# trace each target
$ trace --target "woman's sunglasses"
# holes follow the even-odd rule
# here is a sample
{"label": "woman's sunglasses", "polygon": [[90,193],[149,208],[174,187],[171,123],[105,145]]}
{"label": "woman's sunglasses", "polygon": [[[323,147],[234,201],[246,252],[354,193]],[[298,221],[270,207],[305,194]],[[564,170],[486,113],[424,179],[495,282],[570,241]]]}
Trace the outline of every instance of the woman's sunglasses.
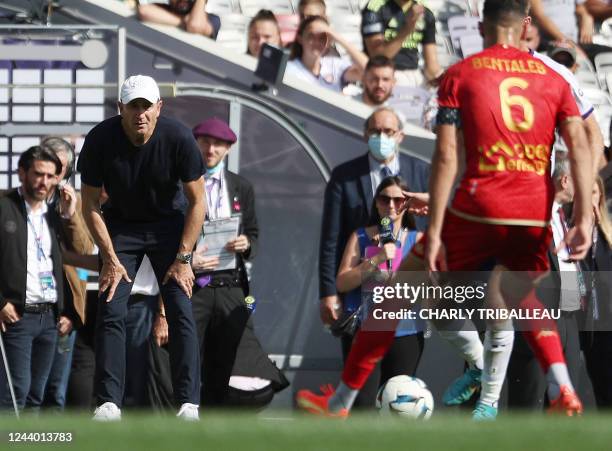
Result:
{"label": "woman's sunglasses", "polygon": [[386,205],[390,204],[392,200],[394,201],[395,205],[400,205],[404,203],[405,199],[405,197],[391,197],[386,195],[380,194],[379,194],[377,198],[380,202]]}

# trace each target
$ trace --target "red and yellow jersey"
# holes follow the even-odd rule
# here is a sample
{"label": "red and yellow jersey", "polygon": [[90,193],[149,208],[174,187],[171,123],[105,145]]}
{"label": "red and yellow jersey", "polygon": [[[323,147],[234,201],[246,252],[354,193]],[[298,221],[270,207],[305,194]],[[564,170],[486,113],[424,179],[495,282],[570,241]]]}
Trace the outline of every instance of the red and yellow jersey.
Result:
{"label": "red and yellow jersey", "polygon": [[512,47],[495,45],[456,64],[449,69],[441,82],[438,100],[440,107],[459,109],[465,149],[465,172],[455,194],[451,208],[459,216],[476,221],[488,223],[545,226],[550,219],[553,189],[550,177],[550,163],[551,151],[555,138],[555,128],[569,118],[581,118],[568,84],[561,76],[528,53]]}

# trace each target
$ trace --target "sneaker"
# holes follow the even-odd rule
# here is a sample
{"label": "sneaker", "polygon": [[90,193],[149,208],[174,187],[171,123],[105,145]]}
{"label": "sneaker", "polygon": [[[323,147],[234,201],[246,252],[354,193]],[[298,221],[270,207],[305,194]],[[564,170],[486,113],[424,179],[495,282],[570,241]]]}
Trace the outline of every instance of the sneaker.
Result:
{"label": "sneaker", "polygon": [[104,421],[102,422],[111,421],[121,421],[121,411],[115,403],[110,402],[106,402],[101,405],[95,409],[92,419],[96,421]]}
{"label": "sneaker", "polygon": [[199,412],[198,410],[199,406],[195,404],[183,403],[176,416],[186,421],[199,421]]}
{"label": "sneaker", "polygon": [[566,385],[562,385],[560,389],[560,396],[554,400],[550,401],[550,406],[547,411],[547,413],[562,413],[569,417],[583,414],[583,407],[581,402],[576,393],[571,388]]}
{"label": "sneaker", "polygon": [[329,400],[335,391],[331,385],[321,386],[322,395],[318,395],[308,390],[299,390],[296,396],[296,399],[298,407],[309,413],[321,416],[337,418],[347,418],[349,414],[348,409],[344,408],[337,412],[330,412],[328,406]]}
{"label": "sneaker", "polygon": [[473,369],[469,369],[460,377],[454,380],[444,393],[442,399],[445,406],[453,406],[462,404],[466,402],[480,389],[482,370],[475,368]]}
{"label": "sneaker", "polygon": [[485,403],[480,401],[478,401],[472,414],[472,419],[476,421],[491,421],[496,419],[498,412],[498,408]]}

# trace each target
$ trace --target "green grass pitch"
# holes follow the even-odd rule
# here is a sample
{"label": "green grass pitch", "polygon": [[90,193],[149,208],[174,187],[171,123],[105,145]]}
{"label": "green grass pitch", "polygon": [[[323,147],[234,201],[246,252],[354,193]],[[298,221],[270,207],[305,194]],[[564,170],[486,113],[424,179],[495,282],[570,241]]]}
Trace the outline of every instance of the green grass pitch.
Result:
{"label": "green grass pitch", "polygon": [[[296,451],[309,450],[348,450],[355,451],[368,450],[385,451],[389,450],[424,451],[434,450],[547,451],[571,450],[575,451],[612,450],[612,415],[590,413],[580,418],[551,417],[543,415],[501,415],[496,422],[473,423],[467,414],[436,414],[426,422],[375,415],[355,415],[346,421],[317,419],[285,411],[269,411],[258,415],[228,412],[204,413],[199,423],[186,423],[170,416],[161,416],[126,413],[123,420],[117,423],[96,423],[91,421],[89,415],[43,415],[39,418],[25,417],[19,420],[3,415],[0,419],[0,450],[14,449],[136,451],[183,451],[192,449],[206,451],[229,450],[243,451],[270,450]],[[9,442],[9,433],[25,431],[46,432],[71,432],[73,437],[71,443],[53,443]]]}

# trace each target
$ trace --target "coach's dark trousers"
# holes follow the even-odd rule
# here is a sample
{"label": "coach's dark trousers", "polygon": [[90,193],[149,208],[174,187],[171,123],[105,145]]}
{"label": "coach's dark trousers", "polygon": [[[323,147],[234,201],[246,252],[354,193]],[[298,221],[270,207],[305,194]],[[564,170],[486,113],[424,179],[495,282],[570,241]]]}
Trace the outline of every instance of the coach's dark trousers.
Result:
{"label": "coach's dark trousers", "polygon": [[[158,282],[165,307],[169,330],[169,349],[175,400],[177,404],[187,403],[200,404],[200,368],[198,340],[190,300],[173,279],[162,285],[164,274],[175,259],[183,229],[183,217],[152,223],[112,223],[107,225],[117,256],[126,269],[132,282],[145,254],[149,257]],[[124,393],[126,362],[126,317],[132,284],[121,280],[110,303],[106,302],[107,292],[101,294],[99,301],[96,328],[96,364],[95,393],[99,405],[105,402],[112,402],[121,407]]]}

